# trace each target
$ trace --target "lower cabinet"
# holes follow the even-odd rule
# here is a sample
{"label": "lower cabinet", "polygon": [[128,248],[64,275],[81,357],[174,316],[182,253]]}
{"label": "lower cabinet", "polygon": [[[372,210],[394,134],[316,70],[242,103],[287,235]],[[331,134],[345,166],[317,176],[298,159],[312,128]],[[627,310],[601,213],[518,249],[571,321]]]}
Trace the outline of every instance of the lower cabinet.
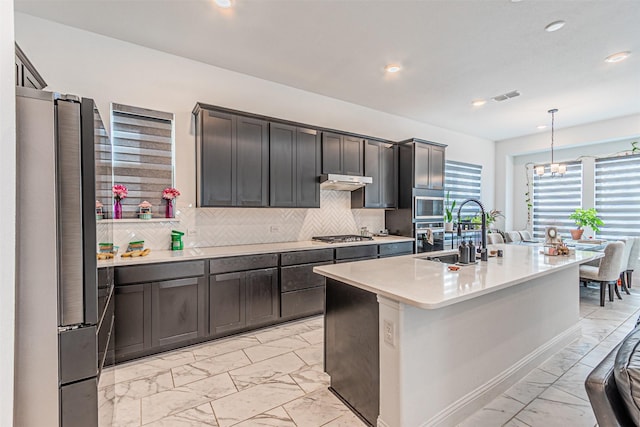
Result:
{"label": "lower cabinet", "polygon": [[[114,325],[115,343],[115,358],[118,362],[189,344],[207,335],[206,311],[207,307],[207,286],[203,261],[123,267],[115,268],[116,285],[114,290],[115,302],[115,321]],[[181,273],[186,276],[193,275],[193,277],[180,277]]]}
{"label": "lower cabinet", "polygon": [[209,330],[212,335],[222,335],[252,326],[272,323],[279,319],[279,298],[277,268],[270,268],[229,273],[212,275],[209,280]]}
{"label": "lower cabinet", "polygon": [[206,335],[205,311],[206,307],[206,281],[204,277],[196,277],[151,283],[151,346],[162,346],[190,340]]}
{"label": "lower cabinet", "polygon": [[123,286],[116,286],[114,291],[115,295],[115,345],[116,361],[121,360],[127,356],[145,351],[151,348],[151,283]]}

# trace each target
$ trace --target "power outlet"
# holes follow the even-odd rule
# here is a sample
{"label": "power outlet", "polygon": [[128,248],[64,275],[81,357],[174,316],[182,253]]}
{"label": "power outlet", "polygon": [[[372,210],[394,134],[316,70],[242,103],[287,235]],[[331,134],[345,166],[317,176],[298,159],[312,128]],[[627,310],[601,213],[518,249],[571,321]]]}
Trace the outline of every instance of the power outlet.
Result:
{"label": "power outlet", "polygon": [[280,233],[280,227],[276,225],[272,225],[271,227],[270,225],[270,233]]}
{"label": "power outlet", "polygon": [[383,323],[383,330],[384,342],[390,345],[395,348],[395,327],[394,323],[388,320],[384,320]]}
{"label": "power outlet", "polygon": [[187,236],[193,237],[198,235],[198,230],[194,228],[189,228],[187,231]]}

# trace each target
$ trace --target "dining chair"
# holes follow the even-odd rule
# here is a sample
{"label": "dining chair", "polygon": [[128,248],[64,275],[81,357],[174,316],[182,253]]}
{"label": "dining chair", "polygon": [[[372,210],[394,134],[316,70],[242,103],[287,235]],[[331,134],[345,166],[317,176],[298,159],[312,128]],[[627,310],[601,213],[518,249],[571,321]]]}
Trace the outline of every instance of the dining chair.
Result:
{"label": "dining chair", "polygon": [[525,241],[529,241],[533,240],[533,238],[531,232],[527,230],[522,230],[518,232],[520,235],[522,240]]}
{"label": "dining chair", "polygon": [[499,233],[488,233],[487,236],[487,243],[490,244],[504,244],[505,242],[503,236]]}
{"label": "dining chair", "polygon": [[621,238],[620,241],[625,243],[624,251],[622,257],[622,262],[619,277],[622,288],[626,294],[630,294],[628,287],[628,284],[626,272],[628,268],[628,264],[630,256],[630,253],[634,244],[634,238],[630,237],[625,238]]}
{"label": "dining chair", "polygon": [[629,239],[632,240],[632,246],[629,253],[629,257],[627,262],[625,274],[626,283],[628,288],[632,288],[632,274],[635,269],[640,269],[640,237],[633,237]]}
{"label": "dining chair", "polygon": [[599,283],[600,287],[600,306],[605,306],[605,296],[607,286],[609,291],[609,300],[613,301],[613,290],[621,300],[617,287],[617,283],[623,262],[623,253],[625,249],[625,243],[618,241],[609,243],[604,250],[604,257],[600,259],[599,266],[585,265],[580,265],[579,270],[580,282],[586,283],[593,282]]}
{"label": "dining chair", "polygon": [[519,242],[523,239],[518,231],[506,231],[505,234],[506,239],[505,239],[507,243],[515,243]]}

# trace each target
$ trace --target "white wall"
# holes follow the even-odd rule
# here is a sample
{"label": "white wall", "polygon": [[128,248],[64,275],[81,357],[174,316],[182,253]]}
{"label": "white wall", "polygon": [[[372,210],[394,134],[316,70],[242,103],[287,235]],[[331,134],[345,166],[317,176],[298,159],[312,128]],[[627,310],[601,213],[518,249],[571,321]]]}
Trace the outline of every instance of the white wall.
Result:
{"label": "white wall", "polygon": [[0,426],[9,427],[13,425],[14,347],[15,285],[15,204],[16,197],[15,186],[16,182],[15,121],[15,83],[14,8],[12,0],[0,0],[0,153],[0,183],[2,183],[2,197],[3,205],[0,209],[0,233],[2,240],[0,247],[1,272],[0,297],[0,340],[3,349],[0,353]]}
{"label": "white wall", "polygon": [[[525,164],[529,162],[538,163],[550,163],[550,130],[538,134],[496,142],[496,177],[496,205],[505,207],[505,229],[526,229],[527,215],[525,200],[526,185]],[[631,149],[630,141],[640,140],[640,114],[563,129],[555,130],[554,158],[560,162],[575,160],[582,156],[603,157]],[[593,177],[585,176],[585,193],[583,197],[583,206],[593,206],[593,188],[589,185]],[[503,182],[509,182],[509,186],[503,186]],[[587,158],[584,162],[593,162]]]}
{"label": "white wall", "polygon": [[393,140],[415,137],[448,144],[447,157],[452,160],[483,164],[483,199],[488,206],[493,206],[494,192],[493,168],[494,164],[494,142],[451,131],[290,87],[222,69],[22,14],[16,12],[16,39],[53,90],[94,97],[105,118],[110,102],[115,102],[176,113],[176,185],[183,194],[178,200],[179,206],[195,202],[195,145],[191,112],[197,101],[215,105]]}

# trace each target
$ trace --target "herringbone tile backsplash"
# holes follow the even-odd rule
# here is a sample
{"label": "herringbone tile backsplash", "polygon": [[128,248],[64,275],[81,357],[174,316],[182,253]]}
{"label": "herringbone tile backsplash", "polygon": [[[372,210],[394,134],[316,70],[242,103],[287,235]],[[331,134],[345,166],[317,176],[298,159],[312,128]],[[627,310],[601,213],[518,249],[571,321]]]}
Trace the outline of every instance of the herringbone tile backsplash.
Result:
{"label": "herringbone tile backsplash", "polygon": [[[177,207],[175,221],[151,222],[119,222],[115,220],[112,228],[98,222],[98,242],[111,242],[120,247],[122,252],[130,241],[144,240],[146,249],[169,249],[171,229],[185,232],[184,241],[185,247],[204,247],[283,242],[308,240],[313,236],[341,234],[358,234],[361,227],[365,226],[371,231],[376,232],[384,228],[384,210],[372,209],[350,209],[350,192],[322,190],[321,195],[321,207],[317,209],[239,208],[201,208]],[[154,208],[154,216],[162,216]]]}

